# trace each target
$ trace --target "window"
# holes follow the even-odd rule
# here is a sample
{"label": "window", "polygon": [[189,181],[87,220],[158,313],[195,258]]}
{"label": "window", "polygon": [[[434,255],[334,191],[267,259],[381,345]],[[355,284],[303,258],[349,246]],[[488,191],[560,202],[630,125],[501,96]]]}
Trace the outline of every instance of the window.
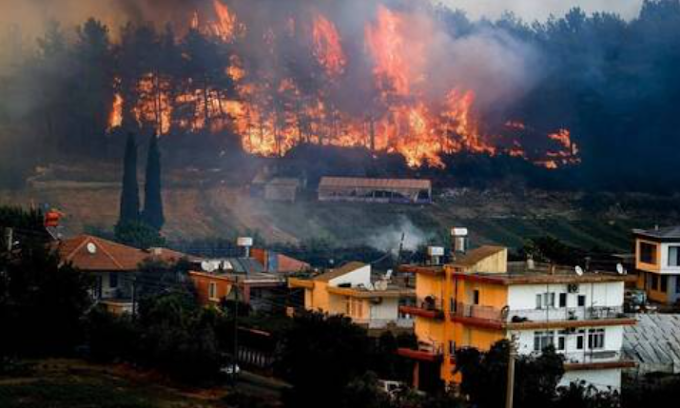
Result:
{"label": "window", "polygon": [[640,242],[640,261],[647,264],[656,265],[657,261],[656,262],[657,255],[656,253],[657,249],[656,245],[644,242]]}
{"label": "window", "polygon": [[209,299],[212,300],[216,300],[218,299],[217,292],[217,284],[214,282],[210,282],[209,285],[209,291],[208,289],[209,295]]}
{"label": "window", "polygon": [[116,273],[109,273],[109,288],[114,289],[118,288],[118,274]]}
{"label": "window", "polygon": [[676,294],[680,294],[680,276],[677,276],[676,274],[675,281],[675,290]]}
{"label": "window", "polygon": [[680,266],[680,247],[678,246],[671,246],[670,248],[669,246],[668,257],[668,266],[676,267]]}
{"label": "window", "polygon": [[651,288],[654,290],[659,290],[659,276],[655,274],[651,274]]}
{"label": "window", "polygon": [[584,348],[584,340],[585,330],[579,330],[576,338],[577,342],[576,348],[579,350],[583,350]]}
{"label": "window", "polygon": [[534,351],[538,352],[542,351],[549,346],[554,345],[554,331],[538,331],[534,333]]}
{"label": "window", "polygon": [[455,353],[455,342],[450,340],[449,343],[449,354],[454,355]]}
{"label": "window", "polygon": [[562,307],[566,307],[567,303],[567,294],[565,293],[560,293],[559,296],[559,307],[564,308]]}
{"label": "window", "polygon": [[479,290],[474,290],[473,295],[473,304],[475,305],[479,305],[480,299],[480,294]]}
{"label": "window", "polygon": [[553,308],[555,307],[555,293],[545,293],[543,294],[537,294],[536,297],[536,309]]}
{"label": "window", "polygon": [[660,283],[660,291],[666,293],[668,289],[668,281],[667,276],[661,276],[659,277]]}
{"label": "window", "polygon": [[578,295],[577,300],[577,305],[580,306],[585,306],[586,304],[586,296],[584,295]]}
{"label": "window", "polygon": [[563,330],[562,330],[558,332],[557,350],[564,351],[566,348],[566,340],[568,333],[567,331]]}
{"label": "window", "polygon": [[603,349],[605,345],[605,329],[590,329],[588,332],[588,348],[592,350]]}

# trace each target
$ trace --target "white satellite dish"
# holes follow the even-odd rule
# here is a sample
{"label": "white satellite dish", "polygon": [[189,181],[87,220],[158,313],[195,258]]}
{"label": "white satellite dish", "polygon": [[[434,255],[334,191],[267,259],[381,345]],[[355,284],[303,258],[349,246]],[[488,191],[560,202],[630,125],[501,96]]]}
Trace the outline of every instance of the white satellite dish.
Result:
{"label": "white satellite dish", "polygon": [[627,274],[622,264],[620,263],[619,262],[616,266],[616,270],[618,274],[623,275]]}
{"label": "white satellite dish", "polygon": [[575,271],[578,276],[582,276],[584,272],[582,267],[577,265],[575,268]]}
{"label": "white satellite dish", "polygon": [[375,282],[374,286],[376,291],[386,291],[388,288],[388,282],[385,280],[380,280],[376,282]]}
{"label": "white satellite dish", "polygon": [[212,272],[215,270],[214,265],[212,262],[208,261],[203,261],[201,264],[202,269],[207,272]]}
{"label": "white satellite dish", "polygon": [[233,266],[230,261],[226,260],[223,260],[221,264],[221,269],[226,270],[232,270],[234,269]]}
{"label": "white satellite dish", "polygon": [[95,244],[91,242],[87,244],[86,248],[89,253],[93,255],[96,254],[97,250],[97,248]]}

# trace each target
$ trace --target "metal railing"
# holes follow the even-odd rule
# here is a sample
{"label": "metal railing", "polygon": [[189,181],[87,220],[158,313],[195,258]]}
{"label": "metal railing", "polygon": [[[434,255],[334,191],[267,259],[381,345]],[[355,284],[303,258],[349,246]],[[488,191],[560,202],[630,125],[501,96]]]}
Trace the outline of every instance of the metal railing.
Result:
{"label": "metal railing", "polygon": [[414,323],[414,319],[400,318],[395,319],[353,319],[354,323],[366,326],[370,329],[385,329],[391,327],[403,329],[409,329],[413,327]]}
{"label": "metal railing", "polygon": [[618,361],[622,360],[622,352],[615,350],[590,350],[586,351],[582,351],[562,353],[558,351],[564,358],[565,363],[578,364],[607,362]]}
{"label": "metal railing", "polygon": [[585,307],[563,308],[525,309],[499,309],[494,307],[478,305],[472,305],[459,302],[455,304],[455,309],[450,313],[454,316],[479,319],[497,322],[519,323],[526,322],[564,321],[575,320],[592,320],[625,318],[623,307]]}

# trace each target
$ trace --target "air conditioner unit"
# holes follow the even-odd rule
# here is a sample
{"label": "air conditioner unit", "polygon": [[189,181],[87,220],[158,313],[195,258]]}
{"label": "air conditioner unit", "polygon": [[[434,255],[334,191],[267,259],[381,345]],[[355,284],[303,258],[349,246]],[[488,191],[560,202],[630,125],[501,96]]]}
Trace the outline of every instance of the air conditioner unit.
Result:
{"label": "air conditioner unit", "polygon": [[579,293],[579,285],[577,284],[569,284],[567,288],[568,293]]}

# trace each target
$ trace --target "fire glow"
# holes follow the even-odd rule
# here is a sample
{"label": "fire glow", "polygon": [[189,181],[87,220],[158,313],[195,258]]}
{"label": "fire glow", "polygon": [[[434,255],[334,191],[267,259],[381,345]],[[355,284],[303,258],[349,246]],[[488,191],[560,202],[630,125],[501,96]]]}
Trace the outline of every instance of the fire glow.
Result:
{"label": "fire glow", "polygon": [[[183,92],[173,92],[168,80],[149,73],[142,76],[137,85],[138,99],[129,107],[120,92],[116,93],[110,113],[109,130],[123,126],[126,108],[140,127],[152,127],[158,134],[165,135],[175,131],[194,132],[230,132],[238,136],[244,149],[251,154],[266,156],[282,156],[299,144],[307,143],[345,147],[364,147],[373,151],[401,154],[410,167],[444,167],[443,156],[463,152],[493,156],[504,155],[521,158],[548,169],[580,164],[579,151],[568,129],[559,129],[543,137],[546,149],[526,151],[521,137],[526,129],[524,122],[511,119],[500,129],[509,130],[515,136],[510,140],[497,132],[486,130],[477,106],[478,95],[462,83],[433,96],[428,87],[432,79],[428,70],[428,38],[436,35],[430,24],[424,24],[422,15],[401,10],[395,11],[380,3],[373,18],[366,22],[361,35],[363,59],[361,63],[370,64],[370,82],[355,85],[362,90],[353,98],[348,98],[347,79],[355,63],[340,30],[329,16],[315,9],[304,19],[300,16],[284,16],[280,25],[259,30],[264,52],[271,56],[270,64],[275,64],[274,49],[283,38],[307,49],[308,55],[316,68],[310,68],[309,78],[322,85],[310,87],[303,77],[283,77],[274,74],[248,71],[247,57],[234,53],[223,70],[234,83],[235,94],[200,86],[198,78],[182,86]],[[250,27],[223,1],[213,0],[211,13],[197,13],[187,16],[187,25],[218,46],[233,47],[251,36]],[[421,36],[409,35],[414,26],[423,32]],[[177,112],[191,112],[188,117]]]}

